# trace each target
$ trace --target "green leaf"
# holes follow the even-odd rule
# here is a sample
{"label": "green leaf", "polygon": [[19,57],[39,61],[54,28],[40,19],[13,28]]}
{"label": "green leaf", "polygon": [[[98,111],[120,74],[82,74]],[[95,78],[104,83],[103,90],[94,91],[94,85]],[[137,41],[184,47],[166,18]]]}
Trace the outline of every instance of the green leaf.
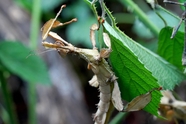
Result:
{"label": "green leaf", "polygon": [[[120,88],[121,88],[122,96],[125,99],[129,101],[133,99],[135,97],[146,92],[155,87],[158,87],[158,84],[164,88],[165,89],[173,89],[175,85],[179,83],[185,78],[183,74],[172,65],[154,53],[147,49],[142,46],[131,39],[116,28],[111,27],[106,21],[104,24],[105,28],[109,34],[111,39],[112,47],[113,50],[110,57],[110,60],[114,70],[119,78]],[[158,91],[152,93],[152,100],[144,109],[152,114],[157,115],[157,110],[161,95]],[[158,81],[155,80],[157,79]]]}
{"label": "green leaf", "polygon": [[183,70],[183,67],[181,62],[183,49],[184,43],[184,33],[179,31],[178,31],[173,39],[170,38],[172,33],[173,28],[169,27],[166,27],[164,28],[160,31],[158,45],[158,54],[164,58],[169,62],[171,63],[180,69]]}
{"label": "green leaf", "polygon": [[[135,97],[145,93],[156,87],[159,87],[158,83],[157,85],[157,80],[153,77],[151,72],[147,70],[144,66],[138,59],[128,48],[123,45],[123,43],[116,38],[114,36],[110,35],[112,46],[112,51],[110,56],[110,60],[115,73],[119,77],[118,80],[121,91],[122,98],[128,101],[130,101]],[[156,91],[152,93],[152,101],[143,109],[155,115],[157,115],[157,110],[161,95],[160,94],[158,91]]]}
{"label": "green leaf", "polygon": [[[177,0],[180,2],[184,3],[186,1],[184,0]],[[179,7],[183,10],[185,10],[185,7],[183,6],[181,6]]]}
{"label": "green leaf", "polygon": [[37,83],[50,84],[50,81],[45,64],[42,60],[42,59],[35,55],[29,56],[27,59],[27,57],[31,52],[32,51],[19,42],[8,42],[2,41],[0,44],[0,63],[12,73],[17,75],[21,77],[25,80],[31,83]]}
{"label": "green leaf", "polygon": [[[185,77],[181,71],[179,71],[176,67],[169,63],[159,56],[131,39],[126,35],[117,29],[112,28],[107,22],[103,24],[105,25],[104,26],[110,35],[114,36],[116,38],[121,42],[123,47],[126,47],[133,53],[138,57],[139,61],[145,65],[146,69],[147,69],[152,72],[152,74],[157,80],[158,78],[158,83],[165,89],[173,89],[176,84],[178,84],[185,79]],[[112,40],[111,42],[113,42]]]}

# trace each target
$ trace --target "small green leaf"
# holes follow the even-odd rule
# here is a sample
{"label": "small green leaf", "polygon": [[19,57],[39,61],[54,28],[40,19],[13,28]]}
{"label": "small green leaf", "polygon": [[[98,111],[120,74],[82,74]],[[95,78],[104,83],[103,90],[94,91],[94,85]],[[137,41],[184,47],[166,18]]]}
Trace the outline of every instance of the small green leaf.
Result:
{"label": "small green leaf", "polygon": [[27,59],[27,57],[31,52],[32,51],[19,42],[8,42],[2,41],[0,44],[0,63],[12,73],[17,75],[21,77],[25,80],[31,83],[37,83],[50,84],[50,81],[45,64],[42,60],[42,59],[35,55],[29,56]]}
{"label": "small green leaf", "polygon": [[183,49],[184,43],[184,33],[179,31],[178,31],[173,39],[170,38],[172,33],[173,28],[169,27],[166,27],[164,28],[160,31],[158,45],[158,54],[177,67],[181,70],[183,70],[183,67],[181,62]]}
{"label": "small green leaf", "polygon": [[[179,2],[184,3],[186,1],[184,0],[178,0]],[[185,10],[185,7],[184,6],[180,6],[181,9],[184,10]]]}

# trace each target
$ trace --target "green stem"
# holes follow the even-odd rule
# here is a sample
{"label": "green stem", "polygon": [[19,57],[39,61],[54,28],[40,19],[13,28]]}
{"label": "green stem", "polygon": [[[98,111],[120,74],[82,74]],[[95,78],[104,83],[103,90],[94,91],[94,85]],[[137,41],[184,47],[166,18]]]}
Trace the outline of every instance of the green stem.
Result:
{"label": "green stem", "polygon": [[40,23],[41,9],[40,11],[41,7],[40,8],[41,4],[41,1],[39,0],[33,0],[32,13],[31,25],[30,42],[30,47],[34,50],[38,49],[37,48],[38,35],[40,30],[39,27],[40,27]]}
{"label": "green stem", "polygon": [[94,3],[93,5],[89,0],[84,0],[89,6],[92,10],[97,19],[98,19],[98,16],[97,11]]}
{"label": "green stem", "polygon": [[154,9],[155,12],[158,16],[163,22],[165,27],[167,26],[167,22],[166,21],[162,16],[163,15],[159,14],[159,12],[155,10]]}
{"label": "green stem", "polygon": [[154,34],[154,35],[158,36],[159,34],[159,29],[151,22],[143,11],[131,0],[120,0],[121,3],[128,7],[128,6],[132,8],[133,11],[139,18],[148,28],[149,26],[149,28]]}
{"label": "green stem", "polygon": [[103,4],[105,10],[110,19],[112,27],[114,27],[116,30],[117,28],[116,24],[115,19],[112,14],[109,10],[105,4]]}
{"label": "green stem", "polygon": [[159,5],[155,6],[158,8],[156,9],[159,9],[172,16],[179,20],[180,20],[180,17],[179,17],[166,9]]}
{"label": "green stem", "polygon": [[111,121],[109,124],[119,124],[123,119],[124,121],[124,119],[127,115],[129,113],[125,113],[119,112]]}
{"label": "green stem", "polygon": [[0,81],[1,85],[2,93],[5,103],[6,108],[9,116],[9,120],[10,124],[18,124],[18,122],[16,118],[16,114],[14,108],[12,97],[9,91],[5,77],[2,71],[0,71]]}
{"label": "green stem", "polygon": [[[32,50],[36,50],[37,48],[37,44],[40,27],[40,23],[41,9],[41,0],[33,0],[32,13],[31,27],[30,40],[30,48],[31,46]],[[28,115],[29,115],[28,119],[28,123],[31,124],[35,124],[37,123],[36,118],[36,97],[37,99],[36,94],[36,88],[35,88],[36,86],[34,82],[29,82],[28,85],[29,85],[28,88],[28,107],[29,111]]]}

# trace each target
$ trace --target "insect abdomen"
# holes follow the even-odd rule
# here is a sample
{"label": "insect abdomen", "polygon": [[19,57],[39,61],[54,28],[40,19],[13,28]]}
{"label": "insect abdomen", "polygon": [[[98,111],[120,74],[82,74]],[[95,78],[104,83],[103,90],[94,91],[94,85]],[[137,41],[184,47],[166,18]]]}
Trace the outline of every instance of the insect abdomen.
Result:
{"label": "insect abdomen", "polygon": [[109,83],[108,85],[100,86],[99,85],[100,95],[100,100],[98,104],[98,108],[97,112],[96,112],[94,117],[95,121],[95,124],[105,124],[106,119],[107,117],[107,113],[109,109],[110,105],[111,97],[111,89]]}

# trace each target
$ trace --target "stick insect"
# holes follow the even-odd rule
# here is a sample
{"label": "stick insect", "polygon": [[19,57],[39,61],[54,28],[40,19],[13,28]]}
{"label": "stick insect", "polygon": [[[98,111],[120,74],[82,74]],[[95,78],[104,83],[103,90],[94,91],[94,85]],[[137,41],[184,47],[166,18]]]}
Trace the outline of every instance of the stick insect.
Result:
{"label": "stick insect", "polygon": [[[67,54],[71,54],[75,53],[75,54],[80,56],[82,59],[86,60],[88,64],[87,68],[92,70],[94,74],[92,78],[89,82],[90,85],[95,87],[99,87],[100,95],[100,100],[97,106],[98,106],[97,112],[94,114],[94,118],[95,124],[106,124],[108,121],[109,117],[109,113],[113,106],[119,111],[124,112],[137,111],[143,109],[151,100],[151,92],[155,90],[160,90],[160,88],[155,88],[146,93],[136,97],[129,103],[124,108],[122,101],[120,90],[118,85],[117,78],[106,60],[109,56],[112,50],[111,49],[111,42],[108,34],[104,32],[103,33],[103,38],[104,42],[108,48],[104,48],[99,51],[96,47],[95,35],[95,31],[98,30],[99,26],[97,24],[93,24],[90,29],[90,37],[92,44],[93,48],[91,49],[85,49],[76,47],[69,43],[63,39],[57,34],[51,31],[51,29],[71,23],[77,21],[77,19],[72,19],[71,21],[64,23],[62,23],[56,20],[59,15],[64,7],[66,6],[62,4],[60,11],[59,11],[54,19],[51,19],[45,23],[41,30],[42,30],[42,38],[43,42],[42,43],[44,47],[52,49],[56,49],[63,57]],[[49,43],[45,41],[48,36],[52,38],[57,42],[54,43]]]}
{"label": "stick insect", "polygon": [[173,30],[171,37],[172,38],[175,36],[183,21],[184,21],[185,25],[185,30],[184,43],[184,47],[182,57],[182,65],[185,66],[186,66],[186,2],[182,3],[172,1],[164,0],[164,4],[165,3],[171,4],[184,6],[185,8],[184,12],[182,14],[180,22],[179,22],[178,26],[174,27]]}

